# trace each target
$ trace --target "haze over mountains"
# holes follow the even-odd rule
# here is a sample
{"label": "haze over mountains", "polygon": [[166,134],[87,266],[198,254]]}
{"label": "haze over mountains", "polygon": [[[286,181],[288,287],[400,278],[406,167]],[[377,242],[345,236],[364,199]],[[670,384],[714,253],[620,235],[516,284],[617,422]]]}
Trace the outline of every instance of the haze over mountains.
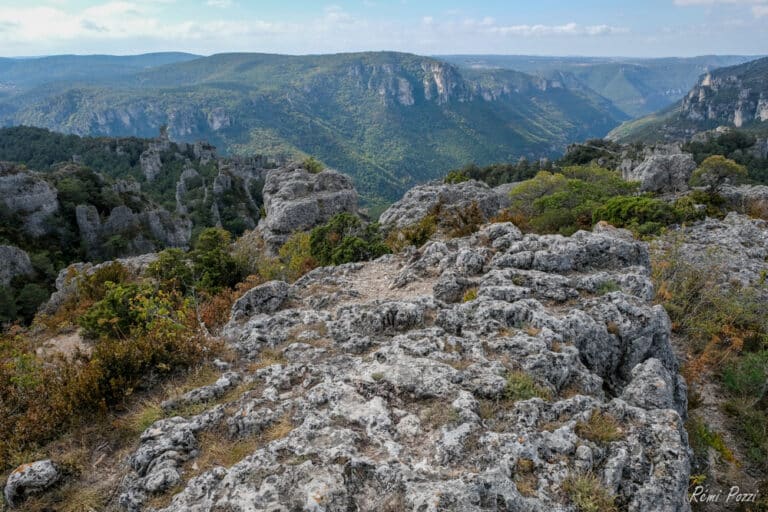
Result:
{"label": "haze over mountains", "polygon": [[745,62],[749,57],[710,57],[636,60],[494,56],[460,56],[433,58],[393,52],[366,53],[305,56],[257,54],[223,54],[204,57],[181,53],[163,53],[124,57],[102,56],[58,56],[35,59],[0,59],[0,124],[37,126],[80,135],[132,136],[155,137],[160,126],[167,125],[172,139],[182,141],[209,140],[226,153],[303,156],[308,153],[354,177],[368,203],[390,202],[415,183],[442,175],[446,170],[472,161],[482,163],[557,156],[572,141],[604,136],[623,121],[668,106],[695,84],[700,74],[723,65]]}
{"label": "haze over mountains", "polygon": [[610,100],[618,108],[630,117],[639,117],[663,109],[683,96],[702,75],[714,69],[744,63],[756,57],[724,55],[711,55],[688,58],[658,58],[648,59],[581,57],[546,57],[515,55],[458,55],[442,57],[447,61],[460,66],[481,69],[497,68],[512,69],[560,81],[568,87],[574,89],[590,89]]}

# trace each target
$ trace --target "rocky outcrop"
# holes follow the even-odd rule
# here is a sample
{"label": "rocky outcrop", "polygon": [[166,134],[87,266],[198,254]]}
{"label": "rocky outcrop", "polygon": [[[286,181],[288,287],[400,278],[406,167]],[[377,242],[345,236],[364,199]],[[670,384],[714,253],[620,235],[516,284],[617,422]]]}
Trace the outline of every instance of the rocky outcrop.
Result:
{"label": "rocky outcrop", "polygon": [[7,286],[10,284],[14,277],[18,276],[31,275],[34,271],[28,254],[24,251],[14,246],[0,245],[0,285]]}
{"label": "rocky outcrop", "polygon": [[[204,406],[206,398],[233,384],[231,378],[186,395],[183,404],[197,403],[199,414],[160,419],[143,433],[138,449],[128,458],[131,472],[123,481],[120,502],[128,511],[142,510],[150,498],[169,492],[175,493],[163,512],[198,510],[462,510],[571,510],[564,483],[569,476],[592,472],[624,511],[686,511],[690,463],[685,429],[686,389],[670,346],[670,321],[662,307],[650,304],[649,248],[626,232],[600,223],[594,232],[579,232],[571,237],[524,235],[511,223],[489,225],[468,238],[429,242],[422,248],[368,262],[316,269],[292,285],[271,283],[251,291],[255,302],[269,307],[236,308],[224,334],[240,358],[238,378],[245,391]],[[201,466],[209,431],[219,442],[249,447],[232,466]],[[590,435],[588,424],[608,416],[619,425],[610,441]]]}
{"label": "rocky outcrop", "polygon": [[116,254],[128,256],[154,252],[166,247],[187,247],[191,238],[192,223],[189,219],[171,216],[167,211],[160,209],[135,212],[126,206],[119,206],[111,210],[109,216],[103,220],[93,205],[79,205],[76,209],[76,220],[86,254],[91,259],[102,259]]}
{"label": "rocky outcrop", "polygon": [[282,281],[271,281],[262,285],[256,287],[250,290],[234,303],[232,307],[232,318],[237,320],[257,314],[273,313],[279,309],[287,298],[289,293],[290,288],[288,284]]}
{"label": "rocky outcrop", "polygon": [[167,127],[163,126],[160,130],[160,134],[158,138],[150,142],[147,149],[140,155],[140,164],[142,172],[148,182],[153,182],[162,171],[163,167],[162,162],[162,153],[171,150],[171,144]]}
{"label": "rocky outcrop", "polygon": [[300,168],[279,168],[269,171],[263,190],[263,198],[266,217],[260,221],[258,228],[265,241],[270,252],[275,253],[293,232],[308,230],[327,221],[336,214],[344,212],[358,214],[358,196],[350,178],[334,170],[327,170],[314,174]]}
{"label": "rocky outcrop", "polygon": [[473,180],[455,184],[446,184],[438,182],[417,186],[406,193],[402,199],[395,203],[381,215],[379,221],[384,229],[402,228],[417,222],[426,216],[436,207],[440,205],[448,211],[467,208],[474,202],[478,205],[485,216],[489,218],[496,214],[508,201],[503,189],[498,190],[490,188],[487,184]]}
{"label": "rocky outcrop", "polygon": [[[738,283],[744,286],[754,285],[763,281],[768,270],[768,222],[732,212],[721,220],[709,218],[701,222],[683,227],[670,234],[669,239],[663,239],[658,245],[658,250],[674,250],[674,257],[690,264],[699,269],[707,269],[711,276],[719,276],[723,284],[731,285]],[[716,272],[712,272],[711,268],[716,268]]]}
{"label": "rocky outcrop", "polygon": [[675,154],[658,154],[650,156],[637,166],[622,169],[622,175],[627,181],[640,181],[640,190],[644,192],[665,193],[671,193],[689,190],[688,182],[697,165],[691,154],[684,153]]}
{"label": "rocky outcrop", "polygon": [[51,231],[51,224],[48,218],[59,210],[56,190],[37,173],[16,167],[12,164],[0,163],[0,204],[10,213],[18,216],[22,228],[26,234],[32,237],[39,237],[43,236]]}
{"label": "rocky outcrop", "polygon": [[15,469],[9,476],[4,489],[4,495],[6,503],[12,508],[19,507],[27,497],[43,492],[58,482],[61,476],[60,472],[56,465],[50,460],[42,460],[28,464],[25,464]]}

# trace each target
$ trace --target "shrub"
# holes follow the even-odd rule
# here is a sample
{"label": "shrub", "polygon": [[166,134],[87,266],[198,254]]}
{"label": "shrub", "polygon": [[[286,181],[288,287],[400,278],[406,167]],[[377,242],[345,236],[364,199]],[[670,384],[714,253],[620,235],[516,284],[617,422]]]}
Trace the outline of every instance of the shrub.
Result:
{"label": "shrub", "polygon": [[27,283],[19,292],[16,298],[16,314],[21,316],[26,322],[30,322],[34,317],[40,305],[44,303],[49,298],[49,291],[44,287],[35,283]]}
{"label": "shrub", "polygon": [[484,167],[480,167],[475,164],[469,164],[459,169],[450,171],[444,179],[444,183],[459,183],[472,179],[484,182],[493,187],[508,183],[516,182],[532,178],[537,172],[543,168],[539,161],[531,163],[524,159],[520,159],[517,163],[498,163],[489,165]]}
{"label": "shrub", "polygon": [[398,252],[408,246],[412,245],[417,247],[421,247],[434,235],[437,230],[437,217],[433,214],[429,214],[413,225],[397,230],[390,231],[385,242],[389,249],[394,252]]}
{"label": "shrub", "polygon": [[472,201],[469,205],[463,208],[446,209],[439,204],[438,212],[435,215],[438,220],[439,225],[445,230],[447,235],[452,238],[467,236],[477,231],[486,220],[485,216],[476,201]]}
{"label": "shrub", "polygon": [[116,338],[125,338],[129,336],[132,327],[138,323],[138,317],[133,310],[131,303],[139,293],[152,294],[154,291],[146,288],[142,289],[136,284],[123,285],[106,282],[106,292],[103,298],[95,303],[80,317],[79,322],[85,336],[95,339],[105,336]]}
{"label": "shrub", "polygon": [[325,167],[322,163],[313,157],[309,155],[300,165],[300,167],[306,170],[311,173],[315,174],[319,173],[323,171]]}
{"label": "shrub", "polygon": [[2,325],[8,323],[12,322],[17,318],[16,305],[12,291],[10,288],[0,285],[0,332],[2,329]]}
{"label": "shrub", "polygon": [[284,269],[283,276],[284,280],[292,282],[318,266],[317,262],[311,251],[311,237],[309,233],[303,232],[297,232],[290,237],[283,246],[279,249],[278,254]]}
{"label": "shrub", "polygon": [[[34,344],[24,336],[0,337],[0,424],[0,431],[5,432],[0,441],[0,468],[6,468],[18,462],[16,454],[23,454],[64,433],[69,427],[93,421],[109,410],[119,407],[139,388],[157,378],[198,363],[205,357],[216,353],[220,345],[197,335],[194,311],[188,301],[162,291],[140,289],[136,295],[118,303],[121,308],[127,302],[130,308],[129,321],[124,328],[130,331],[129,337],[114,329],[111,333],[106,323],[112,324],[115,317],[105,317],[110,321],[100,324],[95,314],[94,323],[101,331],[101,337],[94,343],[90,354],[77,352],[69,357],[36,355]],[[136,285],[121,285],[109,284],[105,301],[111,301],[116,290],[136,289]],[[114,331],[119,337],[110,337]]]}
{"label": "shrub", "polygon": [[[747,454],[750,460],[764,468],[768,455],[768,354],[768,322],[764,310],[764,281],[748,287],[719,283],[718,279],[724,272],[718,254],[711,255],[712,263],[706,267],[696,267],[682,260],[674,246],[660,256],[654,257],[652,275],[659,300],[668,311],[673,322],[673,330],[685,337],[688,344],[688,361],[682,371],[691,385],[707,370],[722,368],[720,378],[727,396],[726,410],[733,418],[733,428],[745,442]],[[688,425],[694,447],[700,454],[707,446],[719,451],[727,460],[729,455],[721,437],[703,425],[694,422]]]}
{"label": "shrub", "polygon": [[758,463],[764,468],[768,468],[768,349],[757,352],[745,354],[740,358],[728,364],[722,373],[722,380],[725,388],[732,397],[726,405],[728,411],[737,418],[737,427],[747,445],[747,454],[752,461]]}
{"label": "shrub", "polygon": [[709,264],[704,268],[687,263],[678,253],[677,245],[673,245],[663,253],[655,255],[652,261],[652,274],[658,302],[665,307],[673,323],[673,330],[686,336],[693,355],[699,358],[692,363],[700,370],[730,352],[755,351],[768,345],[768,319],[764,313],[764,306],[761,299],[761,285],[743,287],[718,282],[718,277],[723,275],[721,256],[713,253]]}
{"label": "shrub", "polygon": [[762,350],[758,352],[746,354],[737,362],[732,362],[726,366],[723,372],[722,379],[726,389],[737,396],[752,399],[755,406],[761,402],[768,399],[768,350]]}
{"label": "shrub", "polygon": [[445,177],[443,181],[447,184],[456,184],[464,182],[469,181],[471,178],[461,170],[453,170],[448,173]]}
{"label": "shrub", "polygon": [[228,251],[231,240],[229,232],[220,228],[208,228],[202,231],[191,254],[194,275],[198,285],[201,289],[214,293],[225,287],[234,286],[240,279],[240,272],[234,259]]}
{"label": "shrub", "polygon": [[294,281],[317,266],[317,262],[311,253],[310,240],[310,234],[305,232],[297,232],[290,236],[284,245],[280,248],[276,257],[267,256],[265,243],[258,233],[249,232],[235,242],[234,254],[240,268],[248,273],[256,275],[264,281],[276,280]]}
{"label": "shrub", "polygon": [[337,265],[357,261],[363,261],[373,259],[389,252],[389,248],[383,243],[377,224],[370,224],[365,227],[357,216],[347,213],[340,213],[331,218],[327,224],[315,228],[311,231],[309,242],[311,256],[321,265]]}
{"label": "shrub", "polygon": [[690,181],[690,186],[705,186],[710,193],[716,192],[726,184],[731,184],[736,185],[744,182],[747,178],[747,171],[745,167],[735,162],[720,155],[713,155],[704,160],[691,176]]}
{"label": "shrub", "polygon": [[78,292],[84,300],[93,301],[97,301],[102,299],[106,294],[109,283],[116,284],[121,284],[129,281],[129,272],[127,268],[118,262],[113,262],[102,266],[89,275],[82,277],[78,284]]}
{"label": "shrub", "polygon": [[696,211],[692,205],[689,209],[685,203],[681,203],[682,208],[678,208],[663,201],[645,196],[618,196],[610,198],[603,204],[594,210],[592,221],[596,223],[602,220],[618,227],[625,227],[644,235],[658,233],[662,227],[682,222],[703,218],[705,213]]}
{"label": "shrub", "polygon": [[597,167],[568,167],[557,173],[542,171],[534,178],[518,185],[510,192],[510,217],[514,219],[522,229],[546,233],[571,234],[579,229],[589,229],[592,225],[595,210],[611,197],[628,194],[636,189],[637,184],[626,182],[617,173]]}
{"label": "shrub", "polygon": [[478,296],[478,291],[476,287],[475,287],[468,289],[464,294],[462,298],[463,303],[464,302],[468,302],[476,300]]}
{"label": "shrub", "polygon": [[173,290],[177,290],[185,294],[193,288],[194,284],[193,273],[191,265],[185,252],[177,248],[169,248],[160,252],[156,261],[152,262],[147,269],[147,275],[156,279],[162,288],[168,291]]}

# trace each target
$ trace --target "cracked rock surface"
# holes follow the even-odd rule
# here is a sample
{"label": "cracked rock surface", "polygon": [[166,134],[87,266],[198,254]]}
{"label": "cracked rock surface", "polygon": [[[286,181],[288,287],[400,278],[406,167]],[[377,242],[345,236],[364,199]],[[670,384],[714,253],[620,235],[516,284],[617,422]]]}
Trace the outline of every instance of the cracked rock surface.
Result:
{"label": "cracked rock surface", "polygon": [[[424,247],[372,261],[314,270],[289,287],[272,285],[255,291],[259,304],[275,304],[274,308],[237,308],[224,333],[241,360],[218,383],[182,397],[184,404],[204,404],[202,413],[159,420],[143,433],[140,446],[130,457],[131,474],[123,481],[121,503],[127,510],[200,511],[502,511],[575,511],[563,482],[577,474],[593,473],[623,511],[686,511],[690,465],[688,441],[683,425],[687,392],[670,345],[670,322],[663,308],[651,304],[648,247],[622,231],[604,225],[569,237],[524,235],[512,224],[491,224],[468,238],[428,242]],[[202,465],[213,433],[217,442],[246,447],[228,464]],[[602,436],[589,426],[610,418],[611,436]]]}

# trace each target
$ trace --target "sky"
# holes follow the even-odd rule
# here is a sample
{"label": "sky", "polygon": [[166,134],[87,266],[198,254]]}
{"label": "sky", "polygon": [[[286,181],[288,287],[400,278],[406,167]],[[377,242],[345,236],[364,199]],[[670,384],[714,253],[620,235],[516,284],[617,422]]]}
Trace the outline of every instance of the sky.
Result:
{"label": "sky", "polygon": [[379,50],[403,51],[428,55],[451,54],[514,54],[647,57],[725,54],[768,54],[768,0],[648,0],[640,2],[595,0],[540,0],[529,2],[494,0],[457,1],[453,0],[289,0],[277,1],[255,0],[0,0],[0,56],[10,57],[61,54],[133,54],[162,51],[182,51],[204,55],[236,51],[300,54]]}

